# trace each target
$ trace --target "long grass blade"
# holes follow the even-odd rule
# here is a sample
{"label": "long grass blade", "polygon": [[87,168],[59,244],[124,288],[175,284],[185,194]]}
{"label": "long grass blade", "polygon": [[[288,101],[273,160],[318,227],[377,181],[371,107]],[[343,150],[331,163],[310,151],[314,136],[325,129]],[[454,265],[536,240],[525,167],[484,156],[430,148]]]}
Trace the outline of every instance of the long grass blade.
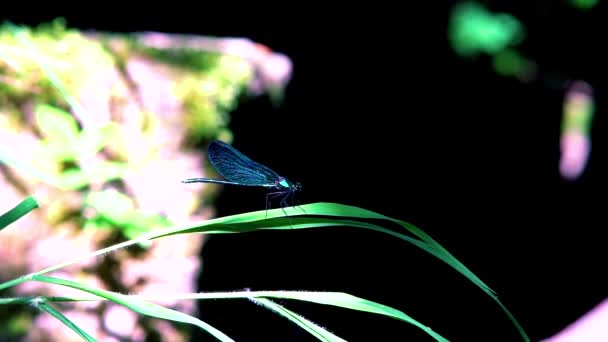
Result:
{"label": "long grass blade", "polygon": [[35,303],[35,306],[40,309],[50,314],[66,325],[68,327],[82,337],[85,341],[92,342],[96,342],[97,340],[91,336],[79,327],[60,312],[53,307],[47,303],[43,301]]}
{"label": "long grass blade", "polygon": [[[410,243],[443,261],[479,287],[497,303],[515,326],[525,341],[530,341],[524,330],[511,313],[498,298],[496,294],[478,277],[441,245],[417,227],[408,223],[368,210],[351,206],[333,203],[315,203],[300,206],[269,210],[264,210],[217,218],[181,227],[159,230],[139,237],[51,267],[35,273],[27,275],[0,285],[0,290],[29,280],[34,276],[41,275],[67,266],[82,260],[136,244],[176,234],[197,233],[217,234],[224,233],[241,233],[267,229],[285,230],[328,227],[351,227],[362,228],[384,233],[401,239]],[[368,222],[369,220],[390,222],[404,228],[415,237],[399,233],[375,223]]]}
{"label": "long grass blade", "polygon": [[71,281],[52,277],[40,276],[33,276],[31,280],[52,284],[60,285],[78,289],[115,302],[143,315],[169,320],[196,325],[209,333],[221,341],[234,341],[232,339],[217,329],[206,323],[192,316],[140,299],[136,297],[124,295],[92,287]]}
{"label": "long grass blade", "polygon": [[317,338],[322,341],[333,341],[346,342],[346,341],[309,320],[282,306],[266,298],[249,298],[253,301],[262,306],[266,307],[293,322]]}

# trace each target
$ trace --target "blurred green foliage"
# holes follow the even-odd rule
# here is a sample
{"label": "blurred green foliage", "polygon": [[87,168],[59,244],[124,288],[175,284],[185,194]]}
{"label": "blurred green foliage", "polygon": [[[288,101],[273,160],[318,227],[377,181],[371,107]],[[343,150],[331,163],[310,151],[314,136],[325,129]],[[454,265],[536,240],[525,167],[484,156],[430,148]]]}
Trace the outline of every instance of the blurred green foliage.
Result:
{"label": "blurred green foliage", "polygon": [[599,2],[598,0],[570,0],[570,4],[575,7],[581,10],[588,10],[596,6]]}
{"label": "blurred green foliage", "polygon": [[70,107],[82,115],[86,115],[78,106],[73,94],[77,94],[89,77],[101,69],[113,67],[114,63],[112,56],[105,51],[101,45],[88,39],[76,30],[67,29],[64,20],[58,19],[52,22],[42,24],[36,29],[4,23],[0,26],[0,74],[5,82],[0,82],[0,106],[19,109],[19,105],[35,96],[36,102],[62,107]]}
{"label": "blurred green foliage", "polygon": [[494,54],[510,46],[519,44],[525,37],[524,26],[513,16],[506,13],[490,13],[485,7],[478,3],[474,2],[463,2],[456,5],[453,9],[451,20],[449,26],[449,36],[453,49],[460,55],[464,57],[475,56],[481,53]]}
{"label": "blurred green foliage", "polygon": [[[76,162],[94,155],[100,151],[107,143],[118,138],[119,128],[116,124],[108,124],[107,126],[90,128],[81,131],[74,117],[63,110],[42,104],[36,108],[35,113],[37,127],[42,136],[40,148],[33,157],[37,164],[46,169],[51,169],[56,165],[66,162]],[[86,169],[68,168],[62,167],[59,183],[62,188],[68,190],[83,188],[94,179],[100,183],[121,177],[127,170],[127,164],[122,162],[102,161],[97,166],[95,170],[87,171]]]}
{"label": "blurred green foliage", "polygon": [[145,213],[138,210],[133,200],[129,197],[115,190],[108,189],[95,192],[90,192],[87,197],[85,202],[85,206],[95,209],[95,215],[87,220],[84,229],[106,229],[112,227],[120,227],[127,238],[132,239],[137,238],[139,234],[148,232],[149,229],[167,227],[172,223],[162,216],[154,213]]}
{"label": "blurred green foliage", "polygon": [[[85,223],[86,228],[119,227],[129,239],[148,227],[160,227],[170,223],[158,214],[140,212],[134,202],[121,192],[89,189],[90,183],[101,184],[122,179],[125,174],[149,160],[165,158],[160,155],[162,142],[154,140],[155,133],[163,128],[162,113],[155,113],[147,108],[129,113],[131,121],[140,124],[137,144],[134,143],[133,127],[125,128],[119,120],[100,125],[80,105],[79,93],[103,70],[117,70],[128,80],[126,66],[131,58],[140,58],[169,66],[172,92],[181,106],[186,137],[185,142],[191,146],[213,139],[231,140],[232,135],[228,127],[230,111],[234,110],[255,74],[254,66],[244,59],[212,52],[189,49],[156,49],[141,45],[128,34],[99,34],[94,39],[74,29],[67,28],[65,21],[60,18],[33,28],[4,23],[0,26],[0,115],[4,116],[0,122],[0,131],[18,132],[25,130],[33,132],[39,139],[31,154],[24,155],[16,152],[9,146],[0,146],[0,161],[12,167],[28,179],[39,181],[63,191],[79,191],[86,197],[83,207],[95,208],[96,214]],[[136,100],[124,98],[133,95],[111,88],[111,101],[118,103]],[[95,159],[94,168],[83,166],[83,161]]]}
{"label": "blurred green foliage", "polygon": [[493,70],[499,75],[515,77],[522,81],[529,81],[535,77],[536,64],[525,57],[517,50],[517,46],[525,40],[525,27],[519,20],[509,13],[492,13],[480,3],[472,1],[464,1],[454,5],[448,28],[448,37],[454,51],[463,58],[474,58],[484,54],[491,57]]}

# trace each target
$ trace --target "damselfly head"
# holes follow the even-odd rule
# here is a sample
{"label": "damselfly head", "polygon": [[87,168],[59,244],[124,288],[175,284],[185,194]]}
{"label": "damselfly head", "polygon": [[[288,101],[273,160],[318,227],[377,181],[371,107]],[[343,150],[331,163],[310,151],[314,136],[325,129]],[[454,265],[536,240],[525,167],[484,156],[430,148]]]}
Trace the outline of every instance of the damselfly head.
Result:
{"label": "damselfly head", "polygon": [[289,191],[300,191],[302,187],[300,183],[298,182],[292,182],[289,180],[283,177],[282,177],[277,181],[274,183],[277,188]]}

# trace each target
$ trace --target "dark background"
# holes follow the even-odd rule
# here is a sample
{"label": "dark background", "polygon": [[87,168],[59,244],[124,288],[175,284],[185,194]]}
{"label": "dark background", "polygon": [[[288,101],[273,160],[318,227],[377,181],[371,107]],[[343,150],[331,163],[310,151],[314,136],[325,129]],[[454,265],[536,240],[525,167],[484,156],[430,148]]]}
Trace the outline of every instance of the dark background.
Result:
{"label": "dark background", "polygon": [[[527,36],[520,51],[539,64],[539,81],[527,84],[494,74],[488,57],[472,62],[460,59],[452,51],[446,36],[451,2],[395,8],[304,9],[292,8],[258,8],[246,17],[232,16],[232,12],[191,8],[187,12],[105,16],[58,14],[6,16],[15,23],[36,24],[62,15],[73,28],[125,31],[150,30],[247,37],[288,55],[295,67],[284,105],[275,109],[266,97],[244,101],[233,114],[231,128],[235,135],[234,145],[246,154],[304,185],[299,203],[335,202],[367,208],[414,224],[433,236],[493,289],[534,341],[558,332],[608,296],[605,262],[605,181],[606,165],[605,68],[604,35],[600,30],[605,6],[600,5],[589,12],[581,12],[562,1],[486,2],[493,11],[511,12],[525,24]],[[453,341],[521,341],[512,323],[487,295],[451,268],[409,244],[381,234],[349,228],[287,232],[269,232],[211,237],[204,249],[200,291],[263,290],[312,290],[345,292],[397,308]],[[591,157],[584,175],[575,182],[563,181],[558,174],[560,125],[566,80],[583,79],[594,87],[596,103]],[[312,337],[286,320],[246,301],[201,302],[201,318],[239,341],[312,341]],[[282,303],[349,341],[392,340],[428,341],[432,339],[411,325],[375,315],[293,301]],[[219,202],[219,216],[264,208],[264,195],[260,192],[225,187]],[[546,79],[559,80],[550,86]]]}

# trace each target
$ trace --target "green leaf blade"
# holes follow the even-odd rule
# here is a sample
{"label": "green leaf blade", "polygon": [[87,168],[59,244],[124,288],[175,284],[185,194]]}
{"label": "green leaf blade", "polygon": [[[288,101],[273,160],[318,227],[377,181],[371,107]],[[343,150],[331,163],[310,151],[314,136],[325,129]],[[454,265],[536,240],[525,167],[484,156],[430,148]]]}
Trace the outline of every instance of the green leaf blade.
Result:
{"label": "green leaf blade", "polygon": [[37,308],[50,314],[66,325],[68,327],[82,337],[85,341],[92,342],[96,342],[97,340],[91,336],[79,327],[60,312],[46,302],[39,302],[35,304]]}
{"label": "green leaf blade", "polygon": [[338,342],[346,341],[309,320],[284,307],[265,298],[249,298],[253,301],[263,306],[268,308],[291,321],[320,340],[325,341],[340,341]]}
{"label": "green leaf blade", "polygon": [[27,214],[31,211],[39,207],[39,204],[33,196],[30,196],[24,200],[15,207],[4,214],[0,216],[0,231],[6,227]]}
{"label": "green leaf blade", "polygon": [[50,277],[35,275],[31,280],[52,284],[70,287],[84,291],[107,299],[141,314],[158,318],[196,325],[209,333],[221,341],[226,342],[235,341],[217,329],[206,323],[192,316],[149,302],[130,296],[128,296],[92,287],[74,282],[68,280]]}
{"label": "green leaf blade", "polygon": [[319,304],[335,306],[355,310],[382,315],[409,323],[419,328],[437,340],[443,342],[449,341],[432,330],[430,327],[424,325],[408,315],[401,311],[385,305],[368,300],[363,299],[346,293],[336,292],[314,292],[292,291],[275,291],[271,292],[261,291],[255,294],[261,297],[270,297],[299,300],[311,302]]}

